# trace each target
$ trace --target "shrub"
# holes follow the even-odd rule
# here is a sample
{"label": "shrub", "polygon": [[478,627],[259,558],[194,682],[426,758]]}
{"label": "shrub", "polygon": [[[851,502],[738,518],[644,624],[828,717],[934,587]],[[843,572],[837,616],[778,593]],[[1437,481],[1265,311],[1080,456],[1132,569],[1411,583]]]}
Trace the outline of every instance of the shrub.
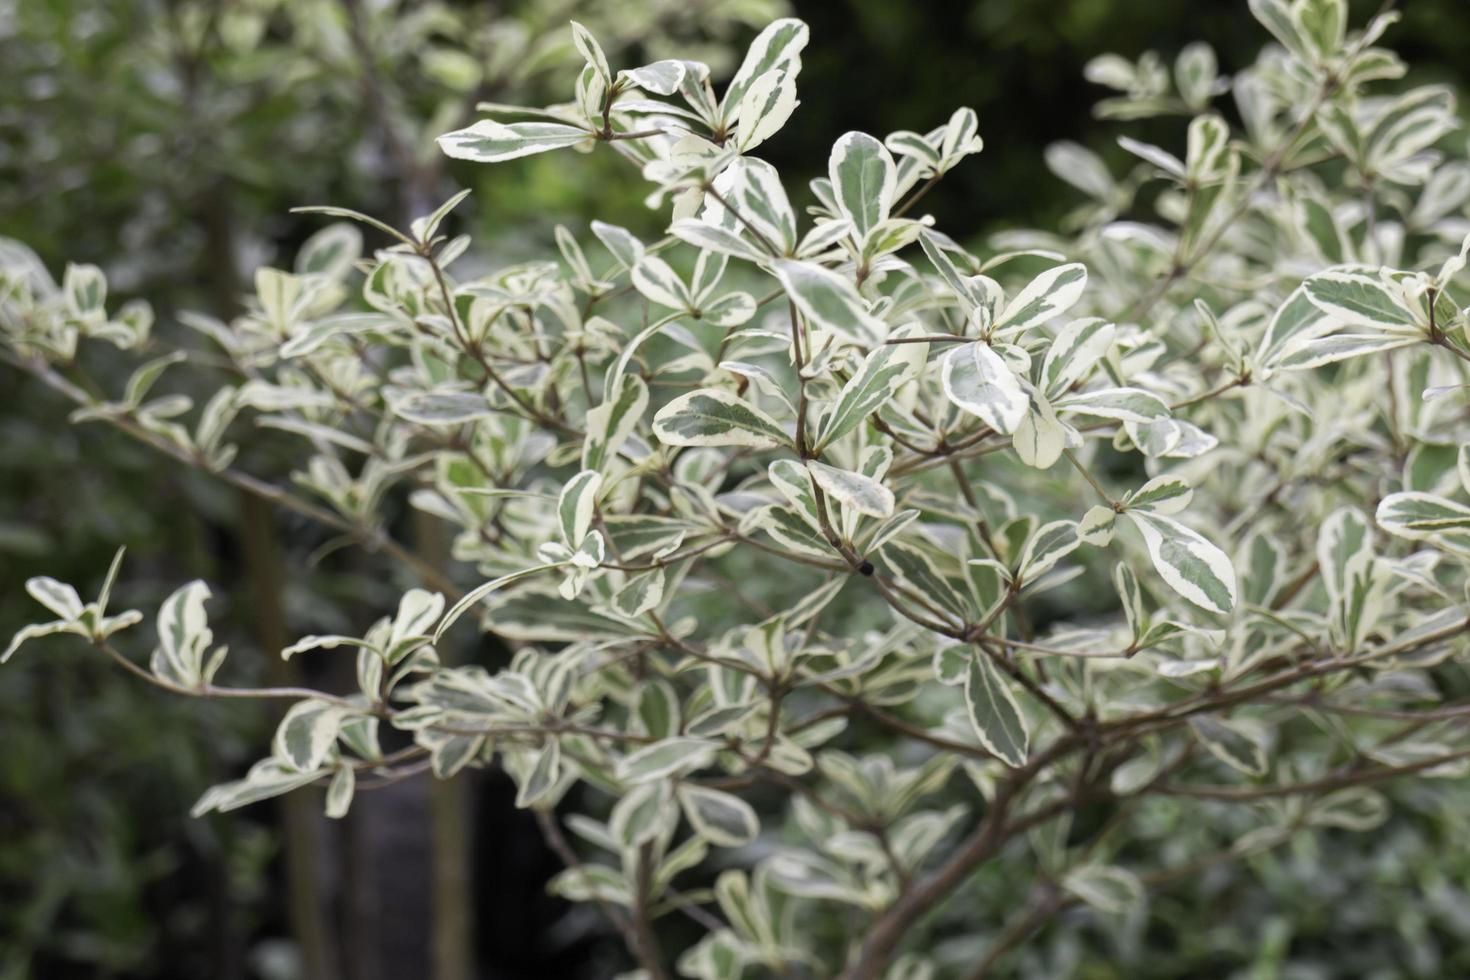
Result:
{"label": "shrub", "polygon": [[[570,103],[493,115],[438,139],[448,156],[490,163],[572,148],[623,155],[654,186],[649,205],[671,211],[668,236],[652,243],[594,221],[591,240],[559,228],[560,260],[470,272],[469,239],[444,231],[463,193],[405,228],[338,208],[289,270],[259,269],[250,310],[229,324],[188,319],[237,372],[188,422],[190,400],[153,390],[189,352],[162,351],[143,308],[109,309],[100,271],[72,265],[58,286],[19,245],[8,245],[1,314],[9,359],[78,404],[75,420],[98,421],[394,559],[419,583],[362,636],[308,635],[281,654],[356,657],[355,692],[224,685],[199,581],[164,602],[147,668],[121,649],[141,612],[108,613],[115,561],[93,603],[50,578],[26,586],[57,618],[23,630],[5,654],[46,633],[76,633],[129,671],[177,694],[292,701],[268,755],[239,780],[206,791],[196,814],[324,784],[328,815],[341,816],[360,787],[494,763],[506,770],[568,866],[552,889],[602,908],[646,976],[727,977],[748,971],[857,978],[983,975],[1064,909],[1139,928],[1149,889],[1314,833],[1373,829],[1390,809],[1374,784],[1414,775],[1430,790],[1467,770],[1463,717],[1470,456],[1462,448],[1467,312],[1459,305],[1470,163],[1442,145],[1456,125],[1452,92],[1433,86],[1369,96],[1404,66],[1378,43],[1393,14],[1349,33],[1341,0],[1252,0],[1251,9],[1277,42],[1228,80],[1205,45],[1188,46],[1173,64],[1099,57],[1088,75],[1119,92],[1099,107],[1110,118],[1187,117],[1184,154],[1120,138],[1139,163],[1123,180],[1080,145],[1052,146],[1046,164],[1087,196],[1065,235],[1008,232],[978,259],[915,209],[931,186],[982,147],[975,113],[961,108],[936,129],[838,138],[802,223],[776,170],[753,153],[792,116],[806,27],[793,19],[770,25],[721,89],[701,64],[670,60],[614,72],[591,33],[571,27],[585,64]],[[235,465],[241,418],[303,439],[307,454],[291,486],[265,482]],[[433,562],[389,535],[388,513],[401,488],[413,506],[455,528],[451,561]],[[152,355],[116,399],[98,395],[77,364],[83,340]],[[497,671],[440,661],[477,626],[516,650]],[[673,915],[694,921],[703,935],[680,951],[660,949]],[[1243,125],[1234,129],[1214,106],[1229,91]],[[365,258],[362,226],[383,245]]]}

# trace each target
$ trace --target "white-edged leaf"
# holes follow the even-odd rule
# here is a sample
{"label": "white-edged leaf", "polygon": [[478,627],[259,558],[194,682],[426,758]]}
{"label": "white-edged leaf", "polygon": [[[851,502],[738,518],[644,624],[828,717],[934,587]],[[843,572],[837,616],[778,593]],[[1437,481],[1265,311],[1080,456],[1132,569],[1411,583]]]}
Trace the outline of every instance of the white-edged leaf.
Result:
{"label": "white-edged leaf", "polygon": [[28,641],[50,635],[79,632],[79,628],[68,622],[54,621],[47,623],[26,625],[16,632],[4,651],[0,655],[0,664],[6,663],[20,647]]}
{"label": "white-edged leaf", "polygon": [[1378,524],[1392,534],[1409,539],[1432,539],[1438,535],[1453,531],[1470,532],[1470,508],[1443,497],[1421,492],[1401,492],[1388,495],[1380,502],[1375,515]]}
{"label": "white-edged leaf", "polygon": [[1029,400],[1018,379],[1001,357],[987,344],[977,342],[957,346],[946,355],[942,363],[941,378],[944,392],[955,405],[979,418],[998,433],[1013,434],[1026,416]]}
{"label": "white-edged leaf", "polygon": [[750,151],[768,139],[783,127],[798,105],[794,74],[774,68],[758,77],[744,94],[736,110],[735,145],[742,153]]}
{"label": "white-edged leaf", "polygon": [[674,94],[683,82],[686,70],[683,62],[676,60],[666,59],[636,68],[623,70],[618,73],[618,77],[628,81],[647,92],[665,96]]}
{"label": "white-edged leaf", "polygon": [[784,290],[812,325],[834,332],[854,342],[873,341],[886,333],[883,323],[868,312],[866,304],[850,281],[819,265],[792,260],[779,260],[774,263],[774,271]]}
{"label": "white-edged leaf", "polygon": [[668,264],[656,256],[646,255],[634,266],[631,277],[633,284],[642,295],[657,304],[674,309],[687,309],[692,304],[688,288]]}
{"label": "white-edged leaf", "polygon": [[983,652],[977,650],[972,653],[970,666],[966,675],[964,691],[968,712],[977,736],[984,747],[1014,769],[1024,765],[1028,756],[1029,734],[1025,719],[1008,684]]}
{"label": "white-edged leaf", "polygon": [[1359,272],[1327,271],[1313,276],[1305,281],[1304,287],[1310,300],[1324,312],[1350,327],[1366,327],[1396,330],[1417,326],[1420,316],[1407,307],[1398,291],[1382,278]]}
{"label": "white-edged leaf", "polygon": [[564,562],[551,562],[516,571],[487,582],[471,590],[462,597],[446,612],[433,633],[433,641],[436,645],[448,629],[469,609],[499,589],[516,581],[547,570],[561,566]]}
{"label": "white-edged leaf", "polygon": [[1064,557],[1077,549],[1081,543],[1078,523],[1067,520],[1059,520],[1042,525],[1027,540],[1017,567],[1016,576],[1017,580],[1034,581],[1052,568]]}
{"label": "white-edged leaf", "polygon": [[1108,351],[1114,340],[1116,329],[1112,323],[1095,316],[1071,321],[1060,331],[1048,350],[1043,362],[1038,385],[1049,397],[1055,398],[1065,393],[1089,374],[1094,366]]}
{"label": "white-edged leaf", "polygon": [[355,769],[349,765],[343,765],[338,767],[329,784],[325,804],[325,815],[330,819],[340,819],[346,816],[350,808],[355,788]]}
{"label": "white-edged leaf", "polygon": [[1155,394],[1138,388],[1118,387],[1078,393],[1059,398],[1052,404],[1058,412],[1068,412],[1129,422],[1150,422],[1170,417],[1169,406]]}
{"label": "white-edged leaf", "polygon": [[734,847],[750,843],[759,831],[759,821],[752,807],[742,799],[729,793],[683,782],[677,789],[677,795],[681,806],[691,825],[697,833],[715,846]]}
{"label": "white-edged leaf", "polygon": [[806,465],[817,485],[841,505],[872,517],[885,518],[893,513],[895,502],[894,494],[878,480],[860,474],[830,466],[814,460],[809,460]]}
{"label": "white-edged leaf", "polygon": [[1154,566],[1169,587],[1185,599],[1207,610],[1227,615],[1235,605],[1237,593],[1235,572],[1228,558],[1220,549],[1193,530],[1170,518],[1145,511],[1131,511],[1126,514],[1140,531]]}
{"label": "white-edged leaf", "polygon": [[686,773],[706,766],[714,759],[719,743],[706,739],[679,737],[665,740],[645,746],[622,759],[618,767],[618,778],[629,783],[640,783],[662,778],[678,773]]}
{"label": "white-edged leaf", "polygon": [[479,162],[500,162],[572,146],[591,139],[592,134],[578,127],[562,123],[534,121],[504,124],[491,120],[480,120],[469,127],[451,132],[436,138],[440,148],[448,157]]}
{"label": "white-edged leaf", "polygon": [[890,344],[877,347],[867,355],[860,369],[843,387],[832,410],[823,421],[821,432],[813,450],[819,452],[851,431],[870,415],[879,410],[905,383],[918,375],[926,362],[928,344]]}
{"label": "white-edged leaf", "polygon": [[585,419],[586,434],[582,454],[582,466],[584,470],[602,470],[608,461],[615,457],[643,417],[649,404],[649,393],[647,385],[639,375],[623,375],[614,384],[612,394],[596,407],[587,412]]}
{"label": "white-edged leaf", "polygon": [[1077,302],[1086,287],[1088,277],[1087,268],[1078,262],[1051,268],[1034,279],[1007,304],[994,325],[994,335],[1003,337],[1016,334],[1061,314]]}
{"label": "white-edged leaf", "polygon": [[579,547],[590,528],[597,502],[597,496],[602,484],[602,474],[593,470],[583,470],[566,483],[558,499],[557,511],[559,525],[564,543],[573,550]]}
{"label": "white-edged leaf", "polygon": [[1169,474],[1164,474],[1147,481],[1143,486],[1125,496],[1122,503],[1130,509],[1142,509],[1157,514],[1170,515],[1178,513],[1186,508],[1192,498],[1193,490],[1189,483],[1181,477]]}
{"label": "white-edged leaf", "polygon": [[415,392],[390,402],[390,410],[397,416],[411,422],[426,425],[456,425],[491,416],[493,412],[484,395],[468,392]]}
{"label": "white-edged leaf", "polygon": [[1025,415],[1015,429],[1012,444],[1022,462],[1029,466],[1044,469],[1054,465],[1068,446],[1071,436],[1068,429],[1057,417],[1052,405],[1038,393],[1032,391]]}
{"label": "white-edged leaf", "polygon": [[1268,767],[1265,747],[1255,733],[1235,723],[1211,716],[1191,717],[1189,723],[1196,736],[1214,756],[1237,770],[1252,776],[1264,775]]}
{"label": "white-edged leaf", "polygon": [[34,599],[63,620],[75,620],[83,613],[84,606],[75,588],[48,576],[40,576],[28,579],[25,583],[25,589]]}
{"label": "white-edged leaf", "polygon": [[342,707],[319,700],[305,700],[292,705],[277,728],[273,744],[273,755],[284,763],[301,772],[311,772],[321,769],[338,734],[345,712]]}
{"label": "white-edged leaf", "polygon": [[1088,905],[1106,914],[1122,916],[1142,905],[1144,898],[1144,888],[1137,876],[1119,867],[1103,865],[1086,865],[1068,870],[1060,881],[1064,889]]}
{"label": "white-edged leaf", "polygon": [[214,636],[208,626],[204,603],[211,595],[208,586],[199,579],[178,588],[162,604],[157,618],[158,644],[151,661],[154,672],[170,682],[189,687],[201,686],[207,682],[204,655]]}
{"label": "white-edged leaf", "polygon": [[835,200],[842,215],[848,219],[858,240],[865,240],[870,230],[889,217],[896,191],[896,168],[889,152],[880,141],[865,133],[849,131],[837,140],[830,154],[828,171]]}
{"label": "white-edged leaf", "polygon": [[783,18],[770,23],[752,42],[740,67],[726,89],[722,105],[727,118],[757,78],[772,70],[781,70],[795,76],[801,66],[800,55],[810,37],[806,23],[794,18]]}
{"label": "white-edged leaf", "polygon": [[746,446],[756,448],[772,448],[789,444],[789,438],[776,422],[755,406],[722,389],[701,389],[676,398],[655,415],[653,423],[654,433],[664,444],[674,446]]}
{"label": "white-edged leaf", "polygon": [[666,574],[663,568],[656,568],[632,577],[627,583],[613,598],[612,606],[620,614],[631,619],[635,619],[659,606],[664,596]]}

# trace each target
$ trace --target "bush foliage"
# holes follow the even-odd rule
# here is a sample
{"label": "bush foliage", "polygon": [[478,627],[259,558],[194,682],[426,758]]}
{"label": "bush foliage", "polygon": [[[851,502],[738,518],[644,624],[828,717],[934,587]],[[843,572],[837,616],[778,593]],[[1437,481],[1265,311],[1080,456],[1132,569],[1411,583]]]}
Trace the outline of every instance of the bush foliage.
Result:
{"label": "bush foliage", "polygon": [[[280,654],[356,660],[353,691],[237,687],[209,625],[205,582],[184,584],[158,608],[153,645],[131,632],[146,616],[108,606],[122,553],[89,595],[46,577],[26,585],[55,618],[23,629],[3,655],[49,634],[74,634],[133,674],[182,696],[282,699],[290,704],[265,759],[199,798],[197,815],[320,785],[333,818],[362,790],[418,774],[501,766],[567,866],[552,889],[600,908],[646,977],[816,976],[903,979],[983,975],[1015,955],[1057,972],[1088,921],[1139,934],[1149,920],[1149,890],[1311,836],[1377,828],[1390,810],[1375,784],[1404,776],[1436,793],[1470,767],[1463,731],[1470,457],[1463,441],[1469,316],[1462,306],[1470,177],[1451,92],[1437,85],[1378,95],[1405,67],[1380,41],[1392,13],[1350,31],[1342,0],[1251,0],[1274,44],[1229,78],[1202,43],[1165,62],[1098,57],[1087,74],[1116,93],[1098,107],[1109,119],[1178,118],[1183,153],[1121,137],[1138,164],[1121,177],[1079,144],[1051,146],[1044,162],[1085,197],[1062,233],[1007,232],[974,256],[919,206],[930,187],[984,148],[972,110],[879,138],[855,131],[838,138],[803,215],[759,147],[792,118],[807,27],[789,18],[765,28],[726,83],[692,60],[616,68],[588,29],[570,28],[584,65],[568,102],[537,109],[483,103],[484,118],[437,138],[445,155],[490,164],[566,150],[620,155],[643,175],[668,234],[650,243],[611,223],[556,231],[559,257],[491,270],[450,226],[462,193],[406,225],[330,206],[291,268],[259,268],[247,311],[230,321],[183,314],[199,344],[169,348],[143,303],[112,304],[100,269],[71,264],[58,281],[18,242],[3,243],[0,301],[5,357],[74,402],[73,422],[102,424],[397,561],[413,587],[362,635],[305,635]],[[428,558],[388,533],[397,495],[454,531],[448,559]],[[264,481],[238,464],[239,445],[263,434],[297,439],[300,463],[289,485]],[[84,370],[82,352],[104,344],[140,362],[121,392],[103,392]],[[515,650],[499,670],[447,662],[477,629]],[[661,919],[693,922],[701,935],[671,950]],[[208,390],[200,405],[167,385],[179,375]],[[1059,915],[1051,945],[1026,942]]]}

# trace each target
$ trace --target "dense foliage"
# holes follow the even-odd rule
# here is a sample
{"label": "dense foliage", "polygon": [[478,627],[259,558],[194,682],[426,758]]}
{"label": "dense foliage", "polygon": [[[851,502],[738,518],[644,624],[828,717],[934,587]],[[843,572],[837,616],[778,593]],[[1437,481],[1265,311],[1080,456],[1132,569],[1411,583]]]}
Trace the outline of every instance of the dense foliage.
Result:
{"label": "dense foliage", "polygon": [[[981,976],[1014,954],[1039,973],[1063,973],[1090,921],[1117,932],[1115,955],[1136,958],[1154,887],[1289,844],[1380,826],[1390,807],[1373,784],[1408,776],[1442,797],[1470,765],[1463,735],[1470,455],[1463,451],[1467,312],[1462,307],[1470,178],[1448,89],[1375,94],[1404,68],[1379,42],[1391,13],[1350,32],[1341,1],[1253,0],[1251,10],[1277,42],[1228,79],[1204,44],[1163,61],[1097,58],[1088,77],[1117,91],[1099,109],[1110,118],[1180,117],[1183,155],[1123,137],[1139,165],[1121,178],[1076,143],[1049,148],[1046,165],[1086,196],[1063,234],[1009,232],[972,256],[917,206],[932,186],[983,148],[975,113],[961,107],[938,127],[837,140],[805,221],[759,149],[796,111],[805,24],[776,20],[722,86],[701,63],[671,59],[616,71],[591,31],[571,26],[583,67],[570,101],[540,109],[482,104],[486,118],[438,137],[446,155],[490,164],[568,148],[623,156],[653,186],[647,203],[669,215],[668,235],[650,243],[611,223],[557,232],[561,258],[487,270],[447,225],[462,193],[405,226],[335,207],[289,269],[261,267],[248,311],[230,321],[185,315],[205,350],[165,350],[143,304],[110,305],[100,269],[70,265],[58,281],[18,242],[4,245],[0,316],[8,359],[76,403],[73,420],[103,424],[395,560],[420,581],[362,635],[306,635],[281,654],[355,658],[355,691],[233,686],[207,620],[208,585],[192,581],[161,603],[148,665],[136,660],[138,611],[108,611],[121,553],[92,600],[47,577],[26,584],[56,618],[22,630],[3,656],[45,635],[73,633],[159,688],[207,698],[277,698],[291,703],[266,759],[198,800],[203,814],[321,784],[328,816],[346,814],[356,791],[422,773],[502,766],[568,866],[554,890],[600,907],[645,975]],[[404,486],[414,507],[453,528],[452,562],[435,562],[387,534],[383,501]],[[235,461],[251,426],[297,437],[303,452],[291,486],[262,481]],[[103,393],[79,366],[78,350],[102,343],[143,361],[119,393]],[[474,625],[517,649],[502,670],[444,663]],[[201,404],[160,385],[223,359],[230,375]],[[684,949],[664,949],[660,920],[679,916],[701,931]],[[1027,948],[1031,935],[1060,915],[1067,925]],[[578,783],[583,812],[556,810]]]}

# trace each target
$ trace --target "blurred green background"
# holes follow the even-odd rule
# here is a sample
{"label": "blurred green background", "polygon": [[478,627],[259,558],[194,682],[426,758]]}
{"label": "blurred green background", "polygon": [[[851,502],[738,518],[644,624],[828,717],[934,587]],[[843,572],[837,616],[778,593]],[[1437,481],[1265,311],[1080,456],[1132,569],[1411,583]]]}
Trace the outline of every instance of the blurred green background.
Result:
{"label": "blurred green background", "polygon": [[[800,203],[841,132],[932,128],[962,104],[978,111],[985,152],[944,180],[924,204],[957,236],[1058,223],[1077,198],[1040,165],[1043,147],[1064,137],[1092,146],[1121,169],[1118,131],[1175,144],[1180,132],[1166,121],[1116,125],[1091,118],[1101,91],[1082,80],[1082,66],[1100,52],[1172,54],[1193,39],[1211,43],[1225,72],[1250,63],[1266,38],[1241,1],[1037,0],[753,0],[398,4],[368,0],[0,0],[0,235],[27,241],[57,273],[67,260],[101,264],[117,298],[147,297],[169,335],[182,308],[229,317],[255,263],[283,260],[321,222],[287,213],[295,205],[328,202],[403,221],[464,186],[477,192],[458,220],[496,260],[548,254],[555,223],[581,230],[595,216],[656,237],[660,219],[641,205],[645,185],[610,155],[548,155],[490,168],[441,160],[430,137],[464,122],[476,98],[537,103],[567,98],[576,66],[564,22],[583,19],[624,64],[674,54],[705,59],[724,73],[760,24],[789,8],[812,25],[793,122],[763,148]],[[414,976],[551,977],[612,976],[620,955],[592,923],[542,893],[556,865],[504,779],[486,772],[434,789],[421,782],[366,796],[344,824],[326,824],[313,797],[192,821],[186,811],[205,786],[238,773],[269,738],[271,709],[181,701],[138,686],[80,645],[59,639],[29,648],[0,674],[0,977],[253,978]],[[20,585],[40,573],[93,589],[117,545],[130,547],[119,607],[153,608],[179,581],[198,576],[217,586],[212,615],[236,652],[231,668],[279,680],[284,669],[269,656],[290,633],[355,631],[392,605],[397,584],[385,565],[352,550],[321,554],[327,535],[254,506],[99,427],[68,427],[64,406],[36,383],[0,366],[0,636],[7,637],[36,612]],[[1160,900],[1143,976],[1466,976],[1468,854],[1458,825],[1405,792],[1391,824],[1370,838],[1328,837],[1333,854],[1296,851],[1258,860],[1248,875],[1225,869]],[[1464,0],[1409,0],[1388,39],[1422,80],[1470,82],[1470,10]],[[245,467],[285,479],[290,461],[270,442],[251,446]],[[1075,956],[1077,976],[1125,976],[1085,949]],[[401,504],[394,532],[434,547]],[[126,371],[103,360],[93,369],[115,387]],[[329,664],[308,664],[309,680],[332,683]],[[435,840],[448,849],[462,858],[434,867]],[[1379,4],[1351,3],[1357,25]]]}

